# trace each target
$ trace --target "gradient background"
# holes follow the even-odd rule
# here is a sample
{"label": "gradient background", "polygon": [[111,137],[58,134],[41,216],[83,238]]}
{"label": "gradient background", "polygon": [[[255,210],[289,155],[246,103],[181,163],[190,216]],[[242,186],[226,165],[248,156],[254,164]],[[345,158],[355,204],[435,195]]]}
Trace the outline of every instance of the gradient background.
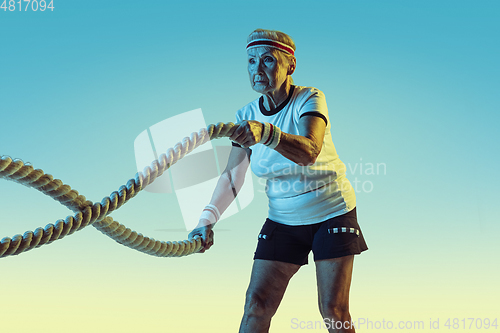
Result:
{"label": "gradient background", "polygon": [[[255,28],[281,29],[296,39],[298,66],[293,78],[298,85],[315,86],[325,92],[332,121],[332,133],[339,155],[348,167],[348,179],[359,181],[357,196],[359,220],[370,249],[356,258],[351,293],[351,313],[354,320],[361,318],[373,321],[423,321],[427,332],[430,320],[440,319],[441,331],[476,331],[445,328],[446,318],[499,318],[499,207],[499,115],[500,3],[496,1],[288,1],[259,2],[211,1],[54,1],[55,12],[0,12],[0,153],[25,160],[63,180],[91,200],[99,202],[135,174],[133,143],[138,134],[153,124],[186,111],[202,107],[207,123],[233,121],[235,111],[258,96],[249,86],[246,70],[245,38]],[[156,258],[122,247],[90,227],[48,246],[0,261],[0,324],[4,332],[237,332],[258,233],[267,213],[266,198],[254,176],[255,199],[247,208],[216,226],[216,244],[208,253],[181,258]],[[34,190],[0,180],[1,237],[14,235],[53,222],[70,214],[62,205]],[[163,230],[184,228],[175,194],[143,193],[111,216],[120,222],[158,240],[185,240],[187,233]],[[271,332],[295,332],[290,320],[313,321],[318,319],[314,265],[309,264],[294,277],[272,324]],[[385,169],[370,171],[370,164],[385,164]],[[229,145],[229,140],[218,140],[215,145]],[[362,327],[358,332],[376,331]]]}

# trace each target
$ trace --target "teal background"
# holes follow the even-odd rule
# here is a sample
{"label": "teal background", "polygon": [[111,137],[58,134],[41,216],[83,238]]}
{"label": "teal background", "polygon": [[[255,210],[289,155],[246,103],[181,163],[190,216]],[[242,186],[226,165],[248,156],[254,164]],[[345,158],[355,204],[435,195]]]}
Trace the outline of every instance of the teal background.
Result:
{"label": "teal background", "polygon": [[[99,201],[135,175],[133,141],[143,130],[163,120],[186,111],[202,107],[207,123],[234,121],[235,111],[259,96],[250,89],[246,71],[245,37],[256,28],[278,29],[290,34],[297,44],[297,69],[293,77],[297,85],[316,86],[326,94],[332,124],[332,135],[341,159],[347,164],[349,180],[359,182],[357,194],[358,218],[370,249],[356,258],[351,294],[351,317],[380,321],[423,321],[427,330],[430,320],[440,319],[440,330],[447,331],[446,318],[498,318],[499,194],[499,116],[500,3],[496,1],[284,1],[262,2],[218,1],[59,1],[54,1],[54,12],[0,11],[0,153],[24,160],[64,181],[91,200]],[[259,181],[254,177],[255,199],[248,207],[216,227],[216,245],[205,254],[182,258],[158,259],[127,249],[90,227],[50,245],[0,261],[0,320],[3,330],[23,332],[173,332],[237,332],[257,236],[268,209]],[[70,211],[34,190],[4,180],[0,182],[0,237],[13,236],[68,216]],[[175,195],[143,193],[111,216],[148,236],[164,240],[184,240],[188,233],[162,230],[184,227]],[[293,332],[290,320],[319,321],[313,263],[294,276],[270,331]],[[215,145],[229,145],[228,140],[218,140]],[[361,326],[359,332],[374,331]]]}

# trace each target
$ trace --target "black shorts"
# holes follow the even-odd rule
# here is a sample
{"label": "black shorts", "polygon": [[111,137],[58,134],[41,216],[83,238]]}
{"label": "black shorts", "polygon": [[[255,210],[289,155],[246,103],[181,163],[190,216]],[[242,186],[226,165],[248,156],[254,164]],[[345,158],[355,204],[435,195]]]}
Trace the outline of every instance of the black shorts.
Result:
{"label": "black shorts", "polygon": [[341,257],[349,255],[358,254],[368,249],[362,233],[357,221],[356,208],[347,213],[327,220],[323,222],[310,225],[290,226],[267,219],[261,230],[258,239],[258,243],[254,258],[255,259],[273,260],[301,265],[307,264],[310,251],[312,250],[314,255],[314,261]]}

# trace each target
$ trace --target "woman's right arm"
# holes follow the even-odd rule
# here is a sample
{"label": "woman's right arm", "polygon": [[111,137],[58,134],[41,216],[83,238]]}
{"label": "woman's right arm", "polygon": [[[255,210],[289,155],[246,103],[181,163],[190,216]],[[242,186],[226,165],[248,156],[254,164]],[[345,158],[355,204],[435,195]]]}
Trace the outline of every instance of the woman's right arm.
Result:
{"label": "woman's right arm", "polygon": [[[226,210],[235,198],[243,185],[245,177],[250,161],[251,150],[248,148],[242,148],[233,146],[229,156],[227,165],[224,171],[221,175],[216,186],[209,204],[216,207],[221,214]],[[201,218],[197,226],[189,235],[189,241],[197,235],[201,236],[202,240],[203,248],[200,252],[202,253],[213,245],[213,233],[212,229],[214,224],[207,219]]]}

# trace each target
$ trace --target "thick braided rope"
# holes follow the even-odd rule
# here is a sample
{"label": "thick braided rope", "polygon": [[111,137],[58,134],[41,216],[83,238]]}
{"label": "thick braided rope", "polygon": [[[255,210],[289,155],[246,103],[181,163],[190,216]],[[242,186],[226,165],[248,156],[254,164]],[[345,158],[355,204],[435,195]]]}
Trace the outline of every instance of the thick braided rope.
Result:
{"label": "thick braided rope", "polygon": [[190,241],[186,240],[178,242],[160,241],[142,235],[113,220],[108,214],[122,206],[179,160],[199,146],[213,139],[231,136],[238,126],[231,123],[220,123],[216,125],[212,124],[193,133],[162,154],[141,172],[136,173],[135,177],[99,202],[93,203],[68,185],[39,169],[35,169],[29,164],[25,164],[19,159],[14,160],[7,156],[1,156],[0,161],[0,178],[16,182],[35,189],[51,197],[76,213],[58,221],[54,224],[47,224],[44,228],[40,227],[33,231],[26,231],[23,235],[19,234],[11,238],[5,236],[0,242],[0,258],[12,255],[16,255],[55,241],[91,225],[119,243],[147,254],[163,257],[173,257],[184,256],[198,252],[201,248],[201,238],[197,237]]}

